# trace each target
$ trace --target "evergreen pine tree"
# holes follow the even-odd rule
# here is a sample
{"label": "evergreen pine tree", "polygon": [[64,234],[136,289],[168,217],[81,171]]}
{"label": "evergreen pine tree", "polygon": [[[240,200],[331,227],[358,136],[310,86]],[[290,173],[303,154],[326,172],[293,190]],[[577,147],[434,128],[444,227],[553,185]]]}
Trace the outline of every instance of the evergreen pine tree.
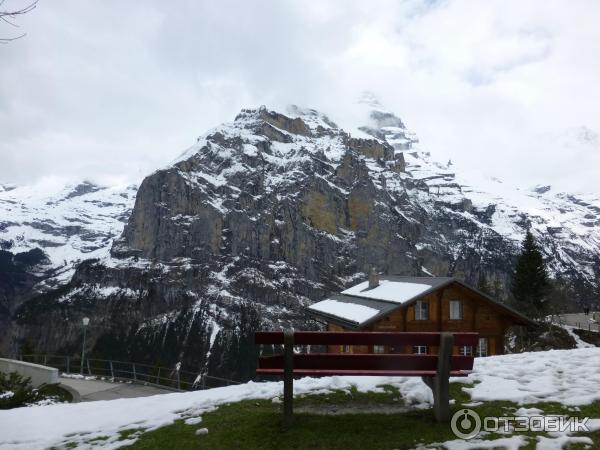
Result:
{"label": "evergreen pine tree", "polygon": [[546,315],[547,309],[547,305],[546,296],[549,284],[547,272],[542,255],[531,232],[527,231],[513,276],[511,291],[514,297],[517,308],[532,318],[540,319]]}

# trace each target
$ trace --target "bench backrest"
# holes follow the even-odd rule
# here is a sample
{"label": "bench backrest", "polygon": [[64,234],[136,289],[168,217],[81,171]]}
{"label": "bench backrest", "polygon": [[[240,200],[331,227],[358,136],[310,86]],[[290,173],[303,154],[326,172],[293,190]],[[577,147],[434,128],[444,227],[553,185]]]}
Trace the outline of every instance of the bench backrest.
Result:
{"label": "bench backrest", "polygon": [[[379,371],[414,371],[416,376],[428,371],[435,371],[438,366],[438,355],[432,354],[425,355],[396,353],[384,354],[318,353],[300,353],[293,356],[294,371],[313,370],[323,370],[323,375],[355,371],[357,375],[363,370],[367,375]],[[293,345],[385,345],[394,347],[423,345],[430,346],[439,346],[442,333],[438,332],[295,332],[293,336]],[[450,369],[457,377],[457,372],[472,370],[474,360],[473,356],[452,355],[450,359]],[[285,361],[283,353],[273,355],[263,355],[259,357],[258,365],[259,369],[283,369]],[[284,344],[284,332],[257,332],[255,336],[255,344],[264,344],[279,345]],[[453,345],[475,347],[478,342],[478,333],[461,332],[453,334]]]}

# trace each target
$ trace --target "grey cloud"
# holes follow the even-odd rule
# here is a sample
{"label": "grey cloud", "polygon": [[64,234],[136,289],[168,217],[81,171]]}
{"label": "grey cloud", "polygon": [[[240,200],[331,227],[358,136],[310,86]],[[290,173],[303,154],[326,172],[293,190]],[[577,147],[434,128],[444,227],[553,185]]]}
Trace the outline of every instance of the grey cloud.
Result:
{"label": "grey cloud", "polygon": [[579,152],[576,165],[567,158],[561,146],[537,138],[542,134],[584,126],[600,131],[598,93],[600,32],[593,19],[600,11],[596,1],[563,3],[532,1],[510,9],[501,1],[392,2],[332,1],[215,1],[145,2],[41,0],[37,9],[20,21],[29,36],[0,48],[3,63],[0,73],[0,181],[25,183],[49,175],[103,179],[121,178],[136,179],[173,159],[209,127],[233,118],[241,107],[265,104],[278,108],[293,103],[321,109],[342,123],[350,121],[352,103],[364,89],[375,91],[388,108],[397,111],[439,160],[451,159],[458,165],[522,184],[552,181],[570,189],[596,189],[588,168],[600,164],[598,152]]}

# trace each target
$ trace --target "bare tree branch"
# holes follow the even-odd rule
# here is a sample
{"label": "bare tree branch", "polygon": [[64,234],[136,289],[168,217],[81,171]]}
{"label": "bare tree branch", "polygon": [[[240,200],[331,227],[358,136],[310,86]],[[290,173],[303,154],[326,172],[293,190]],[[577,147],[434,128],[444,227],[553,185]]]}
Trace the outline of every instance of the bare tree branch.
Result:
{"label": "bare tree branch", "polygon": [[[14,27],[19,27],[19,25],[13,22],[16,18],[20,16],[28,13],[35,9],[39,0],[33,0],[32,2],[25,6],[19,9],[13,10],[0,10],[0,20]],[[5,44],[23,37],[27,34],[25,33],[18,36],[9,38],[0,38],[0,44]],[[0,0],[0,8],[2,8],[6,0]]]}

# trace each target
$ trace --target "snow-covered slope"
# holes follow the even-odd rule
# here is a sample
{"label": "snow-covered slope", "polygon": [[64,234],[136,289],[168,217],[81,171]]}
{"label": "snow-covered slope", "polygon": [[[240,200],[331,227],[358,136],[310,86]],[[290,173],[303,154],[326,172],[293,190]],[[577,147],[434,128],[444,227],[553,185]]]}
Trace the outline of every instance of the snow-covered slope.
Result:
{"label": "snow-covered slope", "polygon": [[[369,126],[361,128],[374,137],[392,144],[398,153],[402,154],[406,162],[406,174],[422,184],[417,188],[416,195],[432,217],[442,213],[453,215],[461,215],[481,231],[489,230],[518,245],[522,240],[528,226],[543,246],[551,272],[555,275],[579,276],[596,286],[600,268],[600,194],[580,194],[556,191],[550,185],[521,187],[508,184],[497,178],[485,176],[481,173],[464,171],[454,165],[437,161],[413,133],[409,131],[399,119],[394,122],[395,114],[385,109],[374,97],[362,101],[366,116],[369,116]],[[576,130],[579,136],[582,132],[587,141],[599,138],[587,130]],[[481,245],[475,239],[469,243],[476,247]],[[558,146],[565,146],[564,142],[557,142]],[[580,138],[568,142],[581,142]],[[456,252],[457,248],[447,249]]]}
{"label": "snow-covered slope", "polygon": [[[119,441],[121,430],[153,430],[182,419],[188,424],[201,427],[201,415],[225,404],[257,399],[278,399],[282,394],[283,382],[250,383],[201,391],[106,401],[31,407],[0,411],[0,448],[23,450],[64,446],[69,443],[79,448],[116,448],[132,444],[140,435],[136,433],[129,435],[128,439]],[[477,382],[473,387],[462,387],[470,395],[473,402],[507,400],[522,406],[548,402],[555,402],[574,408],[600,400],[600,348],[540,352],[498,356],[476,359],[473,372],[468,378],[452,380],[468,383]],[[353,387],[362,392],[372,391],[383,392],[381,385],[395,386],[406,403],[415,408],[429,408],[432,402],[431,390],[418,378],[392,377],[337,377],[304,378],[294,382],[294,395],[322,394],[335,390],[349,391]],[[547,437],[532,437],[549,446],[537,448],[561,448],[569,439],[568,433],[552,433]],[[542,410],[511,407],[497,412],[520,416],[545,415]],[[445,444],[423,443],[423,448],[483,448],[479,441],[470,441],[471,446],[456,446],[457,441]],[[586,422],[590,431],[600,429],[600,419],[594,418]],[[486,448],[505,447],[499,442]],[[576,438],[590,444],[590,438],[586,438]]]}
{"label": "snow-covered slope", "polygon": [[50,277],[43,282],[49,286],[69,280],[77,263],[85,259],[94,258],[107,254],[113,239],[121,233],[132,209],[136,193],[136,186],[102,187],[86,181],[78,184],[67,183],[54,179],[47,179],[33,185],[23,186],[0,186],[0,249],[9,251],[15,254],[38,248],[43,250],[50,262],[48,269]]}

